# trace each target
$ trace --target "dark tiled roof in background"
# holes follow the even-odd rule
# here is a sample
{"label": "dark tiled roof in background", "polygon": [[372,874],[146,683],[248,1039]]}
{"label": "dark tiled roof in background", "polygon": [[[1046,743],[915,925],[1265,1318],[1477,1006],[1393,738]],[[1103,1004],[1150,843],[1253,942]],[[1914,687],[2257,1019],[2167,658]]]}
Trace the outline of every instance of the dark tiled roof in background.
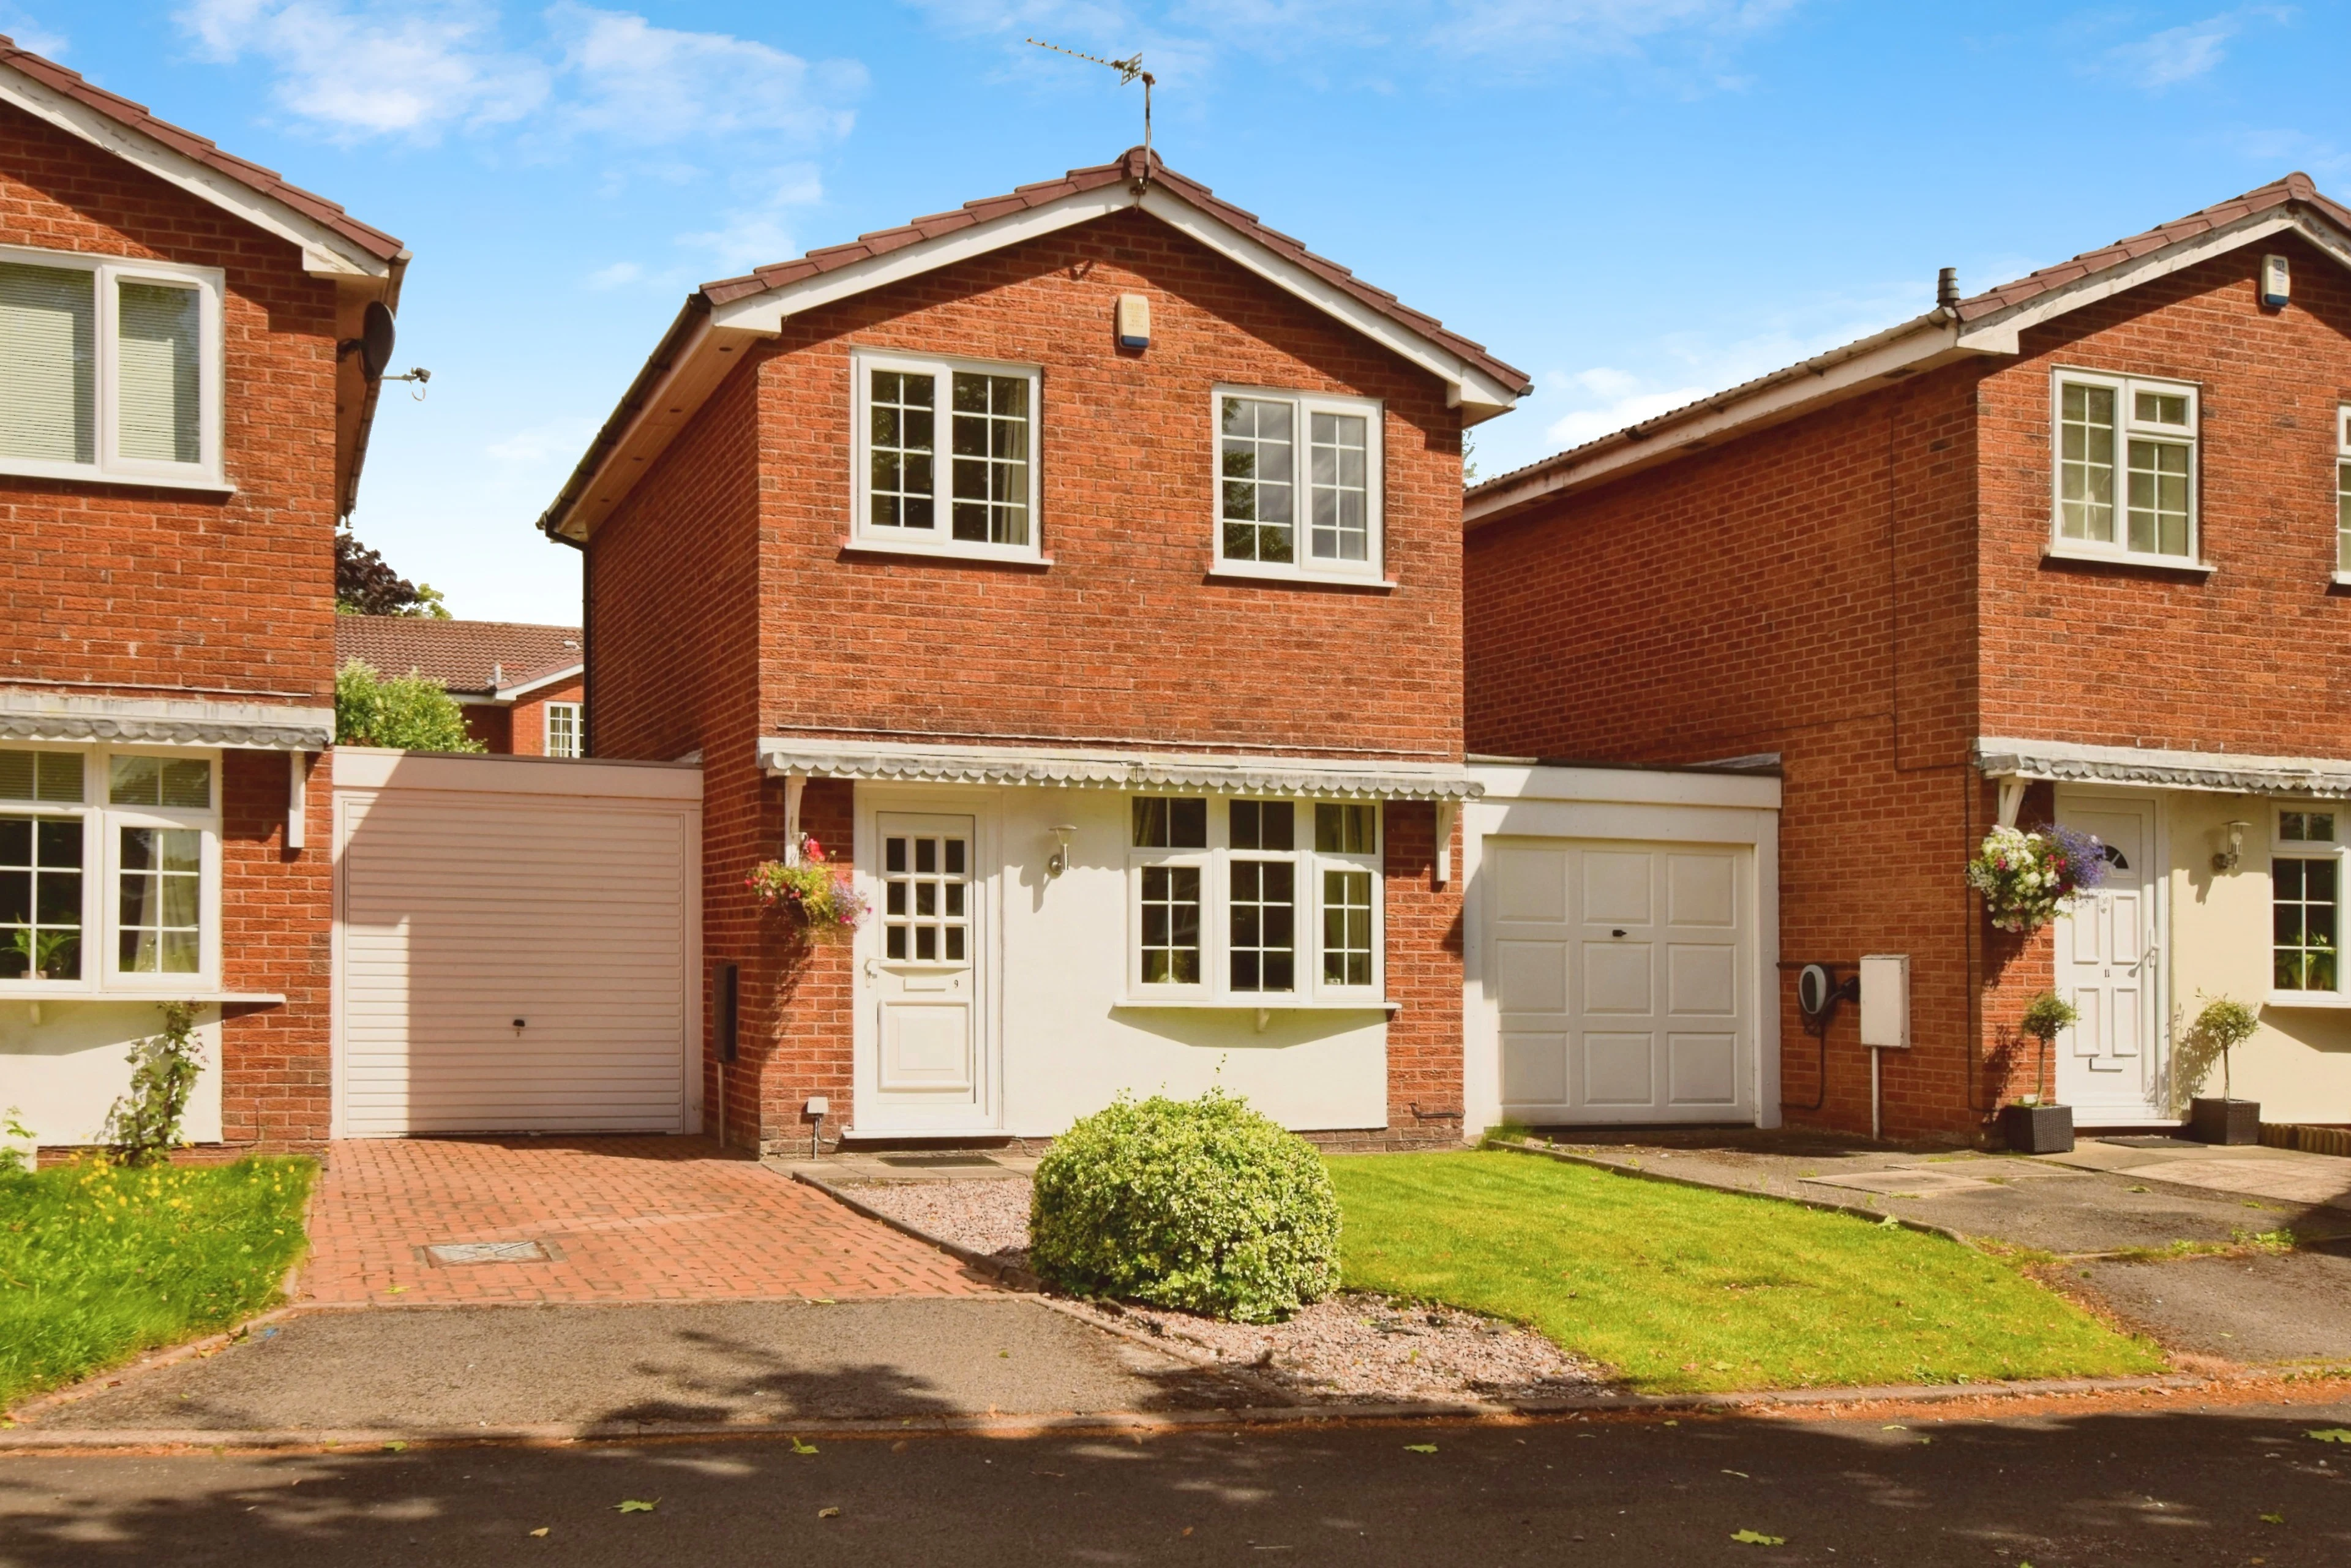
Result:
{"label": "dark tiled roof in background", "polygon": [[475,621],[339,614],[336,619],[337,664],[357,659],[386,676],[405,675],[413,671],[437,679],[453,693],[486,695],[493,688],[493,670],[499,670],[505,685],[512,686],[583,662],[581,633],[578,627]]}
{"label": "dark tiled roof in background", "polygon": [[1264,225],[1253,214],[1216,197],[1209,188],[1169,169],[1154,152],[1148,158],[1140,147],[1130,149],[1113,163],[1072,170],[1060,179],[1024,185],[1008,194],[973,201],[956,211],[923,217],[904,225],[863,235],[854,242],[815,250],[796,260],[758,268],[748,276],[705,284],[701,292],[715,305],[743,298],[1018,212],[1041,206],[1074,194],[1143,179],[1148,167],[1149,179],[1426,339],[1438,342],[1508,387],[1522,393],[1533,385],[1527,374],[1490,355],[1483,346],[1447,329],[1437,319],[1403,305],[1395,296],[1364,282],[1345,267],[1310,250],[1299,240]]}
{"label": "dark tiled roof in background", "polygon": [[246,186],[298,211],[381,259],[390,261],[404,254],[401,241],[350,216],[340,205],[286,181],[276,172],[224,152],[214,141],[152,115],[146,107],[91,85],[78,73],[16,46],[14,40],[0,34],[0,66],[11,68]]}

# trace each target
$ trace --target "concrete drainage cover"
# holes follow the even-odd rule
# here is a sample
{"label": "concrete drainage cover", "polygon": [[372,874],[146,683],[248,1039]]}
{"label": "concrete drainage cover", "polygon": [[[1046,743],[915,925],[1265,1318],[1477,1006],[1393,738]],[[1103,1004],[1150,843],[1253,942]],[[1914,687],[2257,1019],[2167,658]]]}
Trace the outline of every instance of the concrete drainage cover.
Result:
{"label": "concrete drainage cover", "polygon": [[544,1245],[535,1240],[435,1244],[421,1249],[430,1262],[444,1265],[548,1261],[552,1256]]}

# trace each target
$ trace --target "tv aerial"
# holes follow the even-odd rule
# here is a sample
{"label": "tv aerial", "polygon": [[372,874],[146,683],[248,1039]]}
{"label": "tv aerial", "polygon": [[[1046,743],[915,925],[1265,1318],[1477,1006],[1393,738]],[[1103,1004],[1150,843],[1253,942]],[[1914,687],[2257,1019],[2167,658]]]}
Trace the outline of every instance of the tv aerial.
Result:
{"label": "tv aerial", "polygon": [[1144,150],[1145,154],[1144,182],[1148,183],[1152,162],[1152,89],[1155,83],[1155,75],[1143,68],[1143,57],[1139,51],[1124,59],[1111,59],[1051,44],[1047,41],[1028,37],[1024,41],[1036,47],[1100,65],[1120,72],[1121,86],[1140,79],[1144,87]]}

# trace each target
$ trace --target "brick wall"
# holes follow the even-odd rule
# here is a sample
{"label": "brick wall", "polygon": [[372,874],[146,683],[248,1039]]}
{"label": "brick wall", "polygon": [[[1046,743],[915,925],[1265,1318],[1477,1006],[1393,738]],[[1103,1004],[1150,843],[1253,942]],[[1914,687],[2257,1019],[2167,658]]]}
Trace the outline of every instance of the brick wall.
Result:
{"label": "brick wall", "polygon": [[512,754],[515,750],[513,716],[510,709],[490,703],[464,703],[459,706],[468,737],[479,743],[491,754]]}
{"label": "brick wall", "polygon": [[546,754],[546,708],[549,703],[581,703],[584,680],[576,677],[539,690],[508,706],[508,747],[515,755],[541,756]]}
{"label": "brick wall", "polygon": [[228,990],[284,995],[284,1006],[227,1009],[223,1033],[224,1142],[229,1145],[307,1145],[328,1138],[331,1116],[330,1043],[332,829],[331,767],[324,757],[308,758],[305,848],[296,852],[286,845],[290,783],[287,758],[277,752],[229,751],[222,758],[222,936],[224,984]]}
{"label": "brick wall", "polygon": [[1387,995],[1404,1005],[1389,1022],[1387,1033],[1388,1111],[1385,1144],[1453,1142],[1462,1135],[1464,1111],[1462,927],[1459,828],[1457,821],[1450,847],[1453,879],[1442,888],[1435,884],[1435,805],[1425,802],[1392,802],[1384,809],[1384,893]]}

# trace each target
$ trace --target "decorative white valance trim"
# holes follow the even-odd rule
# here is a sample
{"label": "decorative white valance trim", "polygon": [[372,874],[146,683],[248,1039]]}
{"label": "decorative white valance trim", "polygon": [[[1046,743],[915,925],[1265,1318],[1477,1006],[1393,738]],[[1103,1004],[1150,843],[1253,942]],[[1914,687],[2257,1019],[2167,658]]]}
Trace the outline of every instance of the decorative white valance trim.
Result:
{"label": "decorative white valance trim", "polygon": [[1979,737],[1974,744],[1977,768],[1988,776],[2083,783],[2106,783],[2236,794],[2250,794],[2322,799],[2351,799],[2351,758],[2295,758],[2104,747],[2001,737]]}
{"label": "decorative white valance trim", "polygon": [[1480,797],[1486,788],[1463,767],[1357,759],[1137,753],[1045,747],[942,746],[864,741],[763,737],[758,743],[759,763],[769,775],[976,785],[1025,785],[1124,790],[1191,789],[1219,793],[1311,798],[1458,800]]}
{"label": "decorative white valance trim", "polygon": [[0,739],[41,742],[117,742],[284,751],[324,751],[333,744],[336,723],[332,708],[219,701],[195,697],[123,697],[0,688]]}

